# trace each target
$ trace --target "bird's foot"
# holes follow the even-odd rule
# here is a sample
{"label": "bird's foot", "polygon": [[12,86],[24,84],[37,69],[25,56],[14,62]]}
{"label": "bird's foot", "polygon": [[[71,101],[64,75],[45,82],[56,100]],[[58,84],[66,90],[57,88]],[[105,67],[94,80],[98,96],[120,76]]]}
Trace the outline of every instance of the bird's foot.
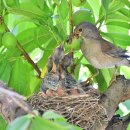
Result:
{"label": "bird's foot", "polygon": [[93,83],[92,78],[90,76],[86,81],[82,82],[81,83],[82,86],[88,86]]}
{"label": "bird's foot", "polygon": [[113,76],[109,83],[109,86],[111,86],[114,81],[115,83],[116,79],[116,74],[113,74]]}

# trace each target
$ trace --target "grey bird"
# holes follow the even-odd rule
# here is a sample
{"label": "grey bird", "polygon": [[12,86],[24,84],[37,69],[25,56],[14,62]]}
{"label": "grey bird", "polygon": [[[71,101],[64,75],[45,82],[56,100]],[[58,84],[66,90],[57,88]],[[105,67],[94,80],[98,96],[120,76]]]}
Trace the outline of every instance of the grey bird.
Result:
{"label": "grey bird", "polygon": [[90,63],[93,66],[98,69],[108,68],[112,68],[120,66],[130,66],[130,63],[128,59],[126,58],[130,58],[130,56],[126,54],[127,51],[113,45],[113,44],[106,40],[102,38],[96,26],[92,24],[87,22],[84,22],[78,25],[77,25],[74,31],[74,36],[78,37],[77,38],[81,37],[82,38],[81,49],[82,52],[85,57]]}

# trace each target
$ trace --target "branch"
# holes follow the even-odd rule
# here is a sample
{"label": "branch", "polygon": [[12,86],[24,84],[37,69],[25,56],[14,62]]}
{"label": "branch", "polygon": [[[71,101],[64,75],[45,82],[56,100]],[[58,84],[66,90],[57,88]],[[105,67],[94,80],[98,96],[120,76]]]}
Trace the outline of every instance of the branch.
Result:
{"label": "branch", "polygon": [[112,84],[109,88],[106,93],[105,93],[101,96],[101,100],[100,100],[102,105],[103,105],[106,110],[108,115],[108,119],[111,120],[116,111],[118,107],[118,104],[126,100],[130,99],[130,80],[126,80],[123,76],[118,76],[117,79],[117,81]]}
{"label": "branch", "polygon": [[106,129],[107,130],[126,130],[130,121],[130,115],[129,114],[123,117],[117,116],[119,115],[113,116],[113,117],[109,123]]}
{"label": "branch", "polygon": [[[36,63],[34,63],[34,62],[30,57],[27,52],[26,52],[22,46],[17,39],[17,44],[16,45],[17,47],[23,55],[27,61],[31,64],[38,74],[39,78],[41,74],[41,72]],[[10,31],[4,21],[3,17],[1,16],[0,15],[0,19],[3,23],[6,30],[6,32],[10,32]]]}
{"label": "branch", "polygon": [[0,81],[0,113],[7,123],[9,123],[15,119],[17,117],[22,116],[20,115],[30,114],[35,115],[32,111],[31,107],[25,102],[25,97],[22,96],[6,87],[4,83]]}
{"label": "branch", "polygon": [[69,0],[69,20],[70,30],[70,34],[74,33],[73,32],[73,26],[74,28],[72,16],[73,12],[72,4],[72,0]]}

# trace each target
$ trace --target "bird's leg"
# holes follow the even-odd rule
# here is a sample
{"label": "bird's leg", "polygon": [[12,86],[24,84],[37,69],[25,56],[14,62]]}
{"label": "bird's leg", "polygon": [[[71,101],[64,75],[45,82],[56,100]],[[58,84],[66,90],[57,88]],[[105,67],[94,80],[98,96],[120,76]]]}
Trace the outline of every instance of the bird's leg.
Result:
{"label": "bird's leg", "polygon": [[91,82],[92,84],[92,78],[93,78],[99,74],[99,70],[97,69],[95,74],[94,74],[91,76],[85,81],[80,84],[84,85],[82,86],[90,84]]}
{"label": "bird's leg", "polygon": [[114,71],[112,77],[112,78],[109,83],[109,87],[115,80],[116,82],[116,74],[118,69],[115,65]]}
{"label": "bird's leg", "polygon": [[56,73],[57,69],[57,67],[55,63],[54,62],[53,60],[52,72]]}

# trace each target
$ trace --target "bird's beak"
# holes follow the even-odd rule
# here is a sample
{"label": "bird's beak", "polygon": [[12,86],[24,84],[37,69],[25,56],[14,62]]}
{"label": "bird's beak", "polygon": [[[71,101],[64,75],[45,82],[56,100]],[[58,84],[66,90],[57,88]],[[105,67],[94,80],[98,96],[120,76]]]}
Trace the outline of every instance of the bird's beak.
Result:
{"label": "bird's beak", "polygon": [[75,36],[73,37],[78,39],[79,38],[79,34],[77,33],[72,34]]}

